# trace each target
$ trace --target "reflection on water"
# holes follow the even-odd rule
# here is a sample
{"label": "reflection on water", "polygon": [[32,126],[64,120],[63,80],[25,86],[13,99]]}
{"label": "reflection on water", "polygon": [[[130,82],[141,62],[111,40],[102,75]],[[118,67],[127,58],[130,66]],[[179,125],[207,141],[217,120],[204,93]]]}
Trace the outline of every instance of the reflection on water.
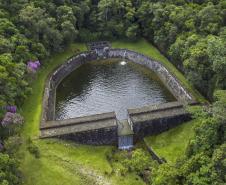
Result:
{"label": "reflection on water", "polygon": [[97,114],[99,113],[115,111],[118,119],[127,119],[127,109],[139,107],[156,103],[161,103],[175,100],[171,93],[166,89],[154,72],[140,65],[127,61],[123,61],[119,59],[107,60],[91,62],[83,65],[73,72],[61,82],[57,89],[56,98],[56,118],[57,120],[72,118],[87,115]]}

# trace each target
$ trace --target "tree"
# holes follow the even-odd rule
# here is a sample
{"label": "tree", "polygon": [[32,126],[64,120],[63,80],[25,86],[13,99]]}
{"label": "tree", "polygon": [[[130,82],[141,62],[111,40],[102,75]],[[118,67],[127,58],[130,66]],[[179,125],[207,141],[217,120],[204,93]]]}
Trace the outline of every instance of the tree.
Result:
{"label": "tree", "polygon": [[9,37],[17,33],[18,33],[18,31],[15,25],[10,21],[8,20],[10,19],[4,18],[0,18],[0,35],[5,37]]}
{"label": "tree", "polygon": [[19,45],[21,46],[17,46],[15,50],[14,56],[14,60],[17,61],[25,63],[25,62],[29,61],[32,57],[28,47],[23,45]]}
{"label": "tree", "polygon": [[209,58],[212,64],[212,68],[215,73],[216,78],[216,82],[215,86],[218,88],[222,88],[222,89],[226,88],[226,50],[225,46],[226,44],[226,40],[225,42],[221,39],[218,37],[214,36],[210,36],[208,40],[207,53],[208,51]]}
{"label": "tree", "polygon": [[32,37],[37,37],[38,35],[36,36],[39,24],[39,20],[40,21],[45,19],[45,10],[42,9],[38,7],[39,8],[34,7],[34,5],[32,4],[30,5],[28,5],[22,9],[19,13],[19,17],[20,23],[26,27],[29,27],[29,29],[26,29],[28,35],[30,35]]}
{"label": "tree", "polygon": [[25,66],[23,63],[15,63],[13,62],[13,58],[11,54],[3,54],[1,55],[0,56],[0,92],[1,92],[0,96],[0,100],[6,103],[10,103],[13,104],[21,102],[25,97],[28,90],[28,85],[26,81],[24,80]]}
{"label": "tree", "polygon": [[138,32],[138,25],[134,24],[133,24],[129,27],[128,28],[126,32],[126,36],[130,39],[135,40],[137,38]]}
{"label": "tree", "polygon": [[14,46],[10,41],[10,40],[1,36],[0,37],[0,54],[5,53],[9,53],[13,51],[14,47]]}
{"label": "tree", "polygon": [[198,16],[200,20],[200,25],[199,30],[204,31],[208,34],[215,34],[217,33],[219,29],[222,24],[222,22],[221,11],[214,6],[214,5],[210,3],[199,12]]}
{"label": "tree", "polygon": [[46,48],[42,45],[44,44],[38,43],[34,42],[36,43],[32,43],[31,50],[32,54],[38,58],[40,60],[45,59],[49,54],[47,50],[46,52]]}
{"label": "tree", "polygon": [[76,18],[73,13],[73,9],[70,7],[65,5],[63,6],[59,6],[56,11],[57,15],[57,19],[59,22],[61,24],[66,21],[69,21],[72,25],[76,25],[76,20],[77,22]]}

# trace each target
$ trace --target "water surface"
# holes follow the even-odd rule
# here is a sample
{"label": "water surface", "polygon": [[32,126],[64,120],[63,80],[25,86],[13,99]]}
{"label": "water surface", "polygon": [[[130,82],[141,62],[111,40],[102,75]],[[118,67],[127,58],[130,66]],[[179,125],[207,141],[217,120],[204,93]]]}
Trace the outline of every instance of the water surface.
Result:
{"label": "water surface", "polygon": [[74,71],[59,84],[56,95],[56,119],[59,120],[107,112],[115,111],[118,119],[127,119],[127,109],[139,107],[156,103],[162,103],[176,100],[173,96],[163,84],[154,72],[140,65],[127,61],[123,61],[119,59],[106,60],[91,62],[83,65]]}

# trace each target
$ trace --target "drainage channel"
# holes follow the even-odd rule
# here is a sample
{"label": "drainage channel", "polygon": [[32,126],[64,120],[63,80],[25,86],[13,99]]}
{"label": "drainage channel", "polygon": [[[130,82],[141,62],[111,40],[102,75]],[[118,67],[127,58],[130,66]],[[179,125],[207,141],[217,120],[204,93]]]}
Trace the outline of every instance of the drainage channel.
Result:
{"label": "drainage channel", "polygon": [[128,150],[132,148],[133,146],[133,137],[134,133],[132,127],[129,123],[128,120],[117,120],[118,124],[118,148],[122,150]]}

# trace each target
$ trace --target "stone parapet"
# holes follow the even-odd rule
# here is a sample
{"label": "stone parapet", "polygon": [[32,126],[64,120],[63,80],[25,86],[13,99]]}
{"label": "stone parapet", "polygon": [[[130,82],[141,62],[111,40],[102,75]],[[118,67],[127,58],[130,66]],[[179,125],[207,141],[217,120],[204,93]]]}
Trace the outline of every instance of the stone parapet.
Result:
{"label": "stone parapet", "polygon": [[184,88],[174,75],[173,75],[168,71],[164,65],[159,62],[144,55],[130,50],[124,49],[111,49],[104,55],[108,58],[124,58],[129,60],[133,62],[144,66],[154,71],[160,78],[165,85],[171,92],[176,98],[177,100],[185,102],[190,102],[195,101],[195,99],[193,95]]}
{"label": "stone parapet", "polygon": [[111,47],[99,49],[101,47],[109,43],[102,42],[104,43],[99,44],[97,51],[92,43],[89,47],[91,47],[90,51],[81,53],[75,56],[70,58],[50,75],[46,81],[43,99],[43,109],[40,127],[41,133],[41,138],[51,138],[53,137],[73,140],[80,143],[89,144],[116,144],[118,140],[118,136],[126,136],[125,127],[120,127],[125,130],[121,131],[115,113],[106,113],[58,121],[55,120],[55,105],[56,89],[59,83],[69,74],[83,64],[89,62],[104,58],[119,58],[126,59],[144,66],[150,69],[156,73],[178,101],[169,103],[147,106],[136,109],[128,109],[128,123],[126,126],[131,129],[130,135],[134,134],[135,140],[141,139],[146,136],[160,133],[176,126],[190,119],[190,115],[184,110],[184,105],[196,102],[194,96],[184,88],[174,75],[170,73],[163,64],[144,55],[127,49],[111,49]]}

